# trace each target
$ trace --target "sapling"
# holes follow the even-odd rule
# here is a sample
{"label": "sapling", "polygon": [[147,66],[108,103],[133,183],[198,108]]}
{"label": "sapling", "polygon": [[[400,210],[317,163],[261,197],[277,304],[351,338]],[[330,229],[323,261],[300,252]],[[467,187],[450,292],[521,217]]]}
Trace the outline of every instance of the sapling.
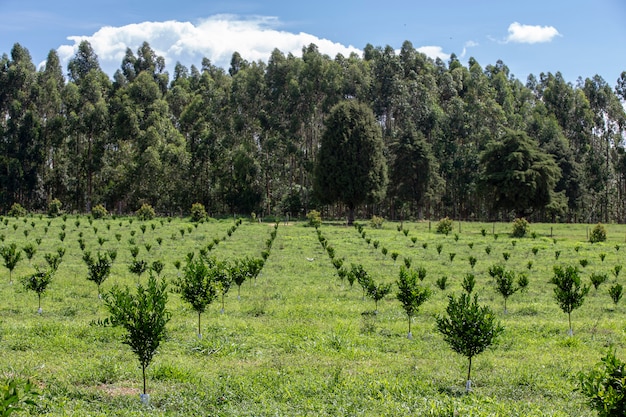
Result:
{"label": "sapling", "polygon": [[132,273],[137,275],[137,284],[141,283],[140,282],[141,275],[148,270],[148,263],[144,260],[138,260],[134,259],[129,265],[129,271]]}
{"label": "sapling", "polygon": [[467,273],[464,277],[462,284],[461,283],[462,287],[467,294],[469,294],[473,291],[475,284],[475,275],[471,273]]}
{"label": "sapling", "polygon": [[30,263],[37,250],[35,245],[31,243],[29,243],[22,248],[23,251]]}
{"label": "sapling", "polygon": [[41,314],[42,313],[41,302],[41,297],[46,290],[52,279],[53,271],[51,270],[41,271],[43,270],[37,270],[36,272],[23,278],[22,281],[24,286],[26,290],[31,290],[37,293],[38,299],[38,313]]}
{"label": "sapling", "polygon": [[147,286],[137,285],[137,294],[131,294],[128,287],[122,289],[116,285],[104,296],[104,302],[111,316],[104,320],[114,326],[122,326],[126,332],[123,339],[123,343],[129,346],[138,358],[142,369],[143,389],[142,401],[147,402],[146,377],[146,371],[166,334],[166,325],[172,316],[166,307],[168,297],[167,285],[164,281],[158,282],[154,276],[150,276]]}
{"label": "sapling", "polygon": [[161,260],[154,260],[150,266],[150,270],[154,272],[160,277],[165,265],[164,264]]}
{"label": "sapling", "polygon": [[454,351],[469,359],[466,387],[466,392],[471,391],[471,370],[473,357],[481,353],[490,346],[503,331],[503,327],[496,321],[495,316],[489,306],[478,306],[478,296],[474,294],[473,301],[470,294],[462,293],[458,298],[453,295],[448,295],[449,301],[446,309],[447,317],[437,316],[436,321],[438,331],[443,334],[444,339]]}
{"label": "sapling", "polygon": [[554,289],[554,296],[561,309],[568,314],[568,320],[569,326],[568,335],[572,337],[573,333],[571,323],[571,312],[582,305],[585,297],[588,293],[590,288],[588,285],[582,285],[578,269],[574,266],[568,266],[564,268],[559,265],[554,267],[554,275],[550,282],[556,286]]}
{"label": "sapling", "polygon": [[507,313],[507,299],[521,288],[515,285],[515,272],[508,270],[503,270],[502,273],[495,276],[496,290],[503,296],[504,300],[504,313]]}
{"label": "sapling", "polygon": [[381,300],[391,292],[391,283],[377,283],[372,279],[370,279],[369,284],[367,288],[367,294],[375,303],[375,314],[379,313],[378,312],[378,302]]}
{"label": "sapling", "polygon": [[216,287],[221,298],[221,308],[220,312],[222,315],[225,311],[225,296],[229,291],[232,284],[232,280],[231,276],[229,272],[229,267],[227,263],[213,259],[209,259],[209,266],[214,278],[213,278],[216,283]]}
{"label": "sapling", "polygon": [[599,287],[599,286],[608,280],[608,275],[606,274],[596,273],[592,273],[590,276],[590,280],[596,291],[596,293]]}
{"label": "sapling", "polygon": [[609,288],[608,293],[616,306],[622,297],[623,293],[623,288],[621,284],[617,283],[616,283]]}
{"label": "sapling", "polygon": [[62,259],[58,254],[59,253],[47,253],[43,256],[52,271],[57,271]]}
{"label": "sapling", "polygon": [[198,317],[198,323],[197,334],[198,338],[202,338],[201,325],[201,314],[205,311],[207,306],[217,297],[216,283],[209,267],[203,258],[199,258],[188,260],[183,270],[183,274],[177,277],[175,281],[175,291],[179,293],[182,299],[191,305]]}
{"label": "sapling", "polygon": [[475,266],[477,261],[477,258],[473,256],[469,256],[469,258],[468,259],[471,267],[473,270]]}
{"label": "sapling", "polygon": [[22,258],[22,254],[21,250],[17,248],[17,243],[12,243],[7,246],[3,246],[0,250],[0,254],[2,257],[4,262],[4,266],[9,270],[10,283],[12,283],[12,273],[15,268],[19,262]]}
{"label": "sapling", "polygon": [[615,265],[612,271],[612,272],[616,279],[618,278],[622,269],[622,265],[620,264],[616,265]]}
{"label": "sapling", "polygon": [[97,285],[98,297],[101,298],[101,290],[100,292],[101,285],[110,275],[112,265],[112,261],[109,257],[107,253],[102,253],[98,252],[96,258],[89,257],[89,261],[87,262],[88,272],[87,279],[93,282]]}
{"label": "sapling", "polygon": [[396,297],[401,303],[407,315],[408,321],[408,338],[412,340],[411,323],[412,319],[418,311],[420,306],[431,296],[431,291],[426,287],[422,287],[419,283],[419,272],[402,267],[400,267],[399,277],[396,283],[398,287],[398,292]]}
{"label": "sapling", "polygon": [[352,277],[347,278],[352,282],[351,287],[354,281],[357,281],[361,287],[363,292],[363,298],[364,300],[366,295],[372,279],[364,268],[361,264],[355,265],[357,264],[352,264],[351,269],[349,273]]}
{"label": "sapling", "polygon": [[437,285],[442,291],[446,289],[447,283],[447,276],[442,276],[436,280],[436,283]]}

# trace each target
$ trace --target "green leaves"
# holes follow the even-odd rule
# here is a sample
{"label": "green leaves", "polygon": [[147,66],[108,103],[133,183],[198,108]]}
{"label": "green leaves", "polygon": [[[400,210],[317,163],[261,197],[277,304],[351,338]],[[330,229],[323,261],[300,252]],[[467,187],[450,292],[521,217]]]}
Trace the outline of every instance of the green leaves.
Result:
{"label": "green leaves", "polygon": [[167,285],[164,281],[158,282],[155,277],[150,276],[147,286],[138,285],[136,294],[131,294],[128,287],[122,288],[115,285],[110,292],[104,295],[104,302],[110,314],[108,321],[111,325],[124,327],[126,333],[122,342],[129,346],[137,357],[141,365],[143,373],[143,393],[146,394],[146,384],[145,369],[150,363],[166,333],[165,326],[172,316],[166,308],[168,298]]}
{"label": "green leaves", "polygon": [[597,411],[599,417],[626,416],[626,364],[617,358],[614,352],[610,351],[601,359],[601,363],[597,364],[594,370],[590,371],[588,374],[580,373],[578,377],[581,392],[586,396],[590,406]]}
{"label": "green leaves", "polygon": [[472,298],[470,294],[462,293],[458,298],[453,295],[448,295],[449,301],[446,311],[447,316],[436,316],[436,323],[438,331],[443,335],[444,339],[454,351],[468,358],[469,362],[468,375],[467,379],[470,380],[471,370],[471,361],[474,356],[481,353],[494,343],[495,339],[504,331],[503,327],[496,321],[495,316],[488,306],[479,306],[476,293]]}
{"label": "green leaves", "polygon": [[22,387],[15,379],[11,379],[5,384],[0,385],[0,417],[9,417],[14,412],[24,411],[24,405],[36,406],[36,403],[32,398],[40,394],[33,390],[33,386],[30,381],[26,381]]}
{"label": "green leaves", "polygon": [[588,293],[590,288],[589,285],[582,285],[578,269],[574,266],[568,266],[564,268],[559,265],[554,266],[554,275],[550,282],[555,285],[554,292],[554,297],[562,311],[568,314],[569,328],[568,332],[570,336],[573,334],[571,323],[571,312],[582,305],[585,297]]}

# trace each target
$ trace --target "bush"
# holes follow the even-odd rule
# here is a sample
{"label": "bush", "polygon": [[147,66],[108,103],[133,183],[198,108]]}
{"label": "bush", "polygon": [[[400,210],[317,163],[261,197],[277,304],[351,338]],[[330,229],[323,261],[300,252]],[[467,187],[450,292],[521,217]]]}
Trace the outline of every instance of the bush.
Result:
{"label": "bush", "polygon": [[146,203],[144,203],[136,212],[136,214],[139,220],[152,220],[155,216],[155,212],[152,206]]}
{"label": "bush", "polygon": [[381,229],[383,224],[385,220],[383,217],[378,217],[380,216],[373,215],[370,221],[371,227],[377,229]]}
{"label": "bush", "polygon": [[437,227],[436,229],[437,233],[448,235],[452,230],[453,226],[453,221],[447,217],[445,217],[438,222]]}
{"label": "bush", "polygon": [[60,200],[55,198],[51,200],[48,204],[47,213],[49,217],[56,217],[60,215],[61,214],[62,204]]}
{"label": "bush", "polygon": [[589,374],[579,373],[579,383],[581,388],[581,392],[586,396],[591,407],[597,411],[599,417],[622,416],[626,415],[626,388],[625,363],[615,357],[614,353],[609,351],[597,366]]}
{"label": "bush", "polygon": [[524,237],[528,232],[530,227],[529,223],[526,219],[522,218],[516,218],[513,223],[512,236],[518,238]]}
{"label": "bush", "polygon": [[316,210],[312,210],[307,213],[308,225],[316,228],[320,227],[322,222],[321,213]]}
{"label": "bush", "polygon": [[199,222],[204,220],[207,216],[206,210],[204,205],[200,203],[193,203],[191,209],[191,220],[194,222]]}
{"label": "bush", "polygon": [[14,203],[11,207],[7,214],[9,215],[7,216],[18,217],[23,217],[27,215],[27,210],[22,206],[18,203]]}
{"label": "bush", "polygon": [[91,208],[91,214],[94,219],[98,219],[106,217],[109,214],[106,208],[100,204],[99,204]]}
{"label": "bush", "polygon": [[591,233],[589,239],[590,242],[593,243],[602,242],[606,241],[607,236],[606,235],[606,231],[604,227],[601,223],[598,223],[594,228]]}

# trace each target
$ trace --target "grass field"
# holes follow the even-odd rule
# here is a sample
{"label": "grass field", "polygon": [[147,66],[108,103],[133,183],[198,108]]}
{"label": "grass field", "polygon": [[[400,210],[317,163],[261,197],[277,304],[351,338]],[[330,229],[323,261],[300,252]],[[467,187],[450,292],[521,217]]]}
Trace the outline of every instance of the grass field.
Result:
{"label": "grass field", "polygon": [[[435,234],[435,222],[403,223],[406,234],[398,230],[399,223],[386,222],[379,230],[362,221],[369,245],[356,228],[326,222],[318,229],[345,264],[360,263],[377,281],[394,282],[405,259],[428,270],[424,283],[434,291],[412,322],[413,340],[407,338],[407,318],[393,292],[378,305],[378,314],[372,314],[375,302],[363,298],[361,289],[340,280],[314,229],[301,222],[279,224],[271,252],[257,281],[243,284],[239,300],[234,285],[225,298],[225,312],[220,314],[221,304],[216,300],[203,316],[203,339],[196,338],[197,315],[173,292],[169,297],[168,337],[148,369],[149,406],[140,404],[141,370],[130,349],[121,343],[122,330],[92,324],[108,316],[94,283],[88,281],[79,239],[90,252],[117,250],[112,275],[101,287],[104,293],[115,284],[133,287],[138,279],[128,271],[132,246],[139,247],[139,259],[164,261],[163,279],[170,282],[179,274],[174,263],[218,240],[210,254],[227,261],[248,255],[259,258],[275,225],[245,221],[228,236],[234,220],[214,220],[196,225],[185,219],[158,219],[151,221],[123,218],[90,221],[87,217],[32,218],[4,218],[0,225],[3,246],[14,242],[21,248],[32,242],[37,250],[31,261],[23,257],[12,274],[12,285],[6,267],[0,267],[0,379],[16,378],[33,380],[41,396],[33,415],[64,416],[206,415],[225,416],[399,416],[403,415],[460,416],[594,416],[577,389],[577,373],[591,369],[609,348],[615,349],[618,357],[625,358],[626,300],[614,305],[607,290],[614,281],[624,282],[625,270],[616,279],[613,267],[624,264],[626,225],[606,225],[608,241],[591,245],[586,238],[593,225],[531,224],[535,237],[510,238],[511,224],[455,223],[449,236]],[[473,271],[480,303],[492,307],[505,329],[497,345],[476,357],[472,365],[473,393],[464,393],[467,359],[451,351],[435,328],[435,316],[445,313],[448,294],[460,294],[463,275]],[[554,301],[551,279],[555,265],[578,265],[585,283],[592,272],[608,273],[610,281],[590,292],[583,305],[572,313],[574,336],[569,338],[567,317]],[[45,264],[44,255],[60,248],[66,249],[63,260],[42,300],[43,314],[37,314],[37,295],[24,289],[19,279]],[[527,290],[510,296],[505,315],[502,300],[486,270],[498,261],[517,272],[527,272],[530,282]],[[448,276],[448,288],[441,290],[434,283],[443,275]],[[470,267],[469,256],[477,258],[475,268]]]}

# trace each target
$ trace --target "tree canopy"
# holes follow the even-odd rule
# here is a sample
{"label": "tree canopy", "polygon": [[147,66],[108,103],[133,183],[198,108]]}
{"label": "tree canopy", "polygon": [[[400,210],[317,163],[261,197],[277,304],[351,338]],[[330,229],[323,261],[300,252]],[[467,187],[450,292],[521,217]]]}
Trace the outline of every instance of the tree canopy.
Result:
{"label": "tree canopy", "polygon": [[[326,56],[313,44],[304,47],[300,56],[275,49],[265,61],[252,62],[235,52],[228,69],[218,67],[206,58],[189,68],[177,63],[167,73],[165,60],[145,41],[136,51],[128,49],[113,77],[103,72],[90,42],[83,41],[65,69],[54,49],[40,69],[35,66],[28,50],[18,43],[0,57],[0,213],[18,203],[30,210],[44,211],[51,200],[59,199],[65,212],[87,212],[99,204],[112,213],[130,213],[149,202],[160,214],[186,214],[194,202],[203,203],[209,215],[246,214],[303,216],[311,209],[324,210],[327,216],[342,216],[347,208],[360,216],[458,218],[473,220],[507,219],[524,213],[532,220],[608,222],[626,219],[626,125],[624,73],[615,81],[591,74],[572,85],[559,72],[530,75],[527,80],[517,80],[501,60],[483,67],[472,57],[464,63],[454,54],[448,61],[430,59],[405,41],[398,53],[393,47],[366,45],[362,54]],[[327,127],[339,116],[337,109],[358,104],[361,134],[377,138],[374,148],[345,153],[343,162],[321,145],[326,135],[337,134]],[[519,204],[496,191],[497,172],[508,174],[512,191],[523,194]],[[491,154],[510,152],[507,163],[519,163],[514,170],[487,157]],[[350,188],[339,183],[319,194],[312,191],[332,184],[328,181],[355,179]],[[351,168],[345,173],[318,169],[320,163]],[[516,141],[516,146],[498,149],[498,144],[507,138]],[[385,188],[385,169],[389,171],[390,185]]]}
{"label": "tree canopy", "polygon": [[371,110],[363,104],[351,100],[340,103],[331,109],[320,144],[315,174],[315,187],[321,202],[326,204],[338,202],[345,203],[348,209],[348,225],[354,222],[354,211],[357,206],[365,202],[377,202],[385,196],[387,182],[387,167],[383,152],[382,135]]}

